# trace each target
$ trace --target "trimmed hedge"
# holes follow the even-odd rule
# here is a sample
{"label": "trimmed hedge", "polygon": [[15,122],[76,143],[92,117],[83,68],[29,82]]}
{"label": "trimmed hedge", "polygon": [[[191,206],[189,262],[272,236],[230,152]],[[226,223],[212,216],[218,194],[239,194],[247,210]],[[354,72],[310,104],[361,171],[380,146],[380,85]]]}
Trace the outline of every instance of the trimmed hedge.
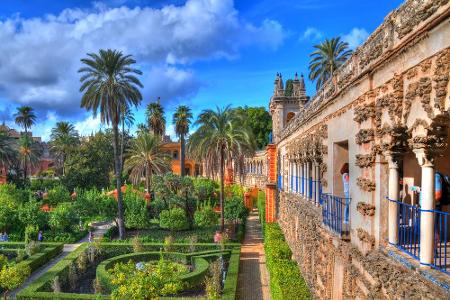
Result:
{"label": "trimmed hedge", "polygon": [[[209,265],[208,261],[221,255],[229,259],[229,264],[228,271],[222,296],[222,299],[235,299],[239,267],[240,244],[234,243],[226,244],[224,251],[220,250],[216,244],[205,244],[200,243],[194,244],[200,252],[189,253],[191,245],[187,244],[172,244],[173,248],[183,250],[179,254],[185,256],[187,260],[192,260],[196,267],[194,271],[184,276],[190,276],[190,280],[197,281],[205,275]],[[47,292],[44,290],[50,290],[54,277],[58,276],[63,280],[67,275],[70,265],[77,259],[80,254],[88,248],[89,244],[84,243],[52,267],[43,275],[28,286],[28,287],[17,294],[16,299],[33,299],[38,300],[57,299],[61,300],[84,299],[111,299],[110,295],[62,293]],[[132,244],[102,243],[104,251],[109,252],[116,257],[119,255],[132,252]],[[155,251],[159,255],[159,251],[164,245],[160,243],[143,243],[144,251]],[[161,299],[184,299],[181,297],[161,297]],[[191,297],[194,299],[199,297]]]}
{"label": "trimmed hedge", "polygon": [[[33,273],[37,269],[62,252],[64,244],[60,243],[42,243],[43,250],[40,251],[18,263],[18,265],[28,266]],[[0,242],[0,249],[2,248],[8,252],[13,251],[19,249],[25,249],[25,243],[21,242]]]}
{"label": "trimmed hedge", "polygon": [[288,245],[285,240],[284,235],[277,223],[269,223],[265,225],[264,240],[264,245],[267,265],[270,276],[270,285],[271,295],[273,300],[306,299],[313,299],[306,283],[300,272],[299,268],[296,262],[291,259],[292,253]]}
{"label": "trimmed hedge", "polygon": [[262,226],[263,231],[264,233],[265,217],[265,192],[261,191],[259,191],[257,200],[257,204],[259,215],[259,219]]}

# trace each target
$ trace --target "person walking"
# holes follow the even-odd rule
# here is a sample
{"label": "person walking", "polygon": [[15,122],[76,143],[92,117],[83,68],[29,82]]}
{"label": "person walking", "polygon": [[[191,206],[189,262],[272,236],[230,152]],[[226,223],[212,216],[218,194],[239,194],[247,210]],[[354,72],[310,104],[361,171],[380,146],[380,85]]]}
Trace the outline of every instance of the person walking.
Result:
{"label": "person walking", "polygon": [[344,218],[343,223],[348,225],[349,221],[349,203],[350,199],[349,182],[349,164],[345,162],[341,168],[340,172],[342,176],[343,186],[343,188],[345,199],[343,199],[343,203],[341,204],[345,205],[344,210]]}

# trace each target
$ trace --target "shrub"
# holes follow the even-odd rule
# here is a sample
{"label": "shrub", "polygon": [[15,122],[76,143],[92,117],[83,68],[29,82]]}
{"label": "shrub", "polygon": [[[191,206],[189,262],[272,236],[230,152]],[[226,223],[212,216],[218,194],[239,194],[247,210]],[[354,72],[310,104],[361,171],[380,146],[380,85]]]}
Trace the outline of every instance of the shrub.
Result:
{"label": "shrub", "polygon": [[19,264],[15,264],[8,266],[4,265],[0,271],[0,287],[8,291],[16,288],[23,284],[26,279],[30,275],[31,271],[29,265]]}
{"label": "shrub", "polygon": [[69,192],[65,187],[61,185],[57,185],[52,189],[48,191],[48,195],[46,200],[45,198],[45,202],[52,206],[55,206],[59,204],[59,203],[71,201],[70,193]]}
{"label": "shrub", "polygon": [[218,260],[217,260],[213,262],[212,262],[209,267],[209,275],[205,277],[205,288],[207,296],[207,299],[219,299],[221,291],[221,269],[220,264]]}
{"label": "shrub", "polygon": [[266,261],[270,276],[270,288],[272,299],[276,300],[280,299],[312,299],[310,292],[306,283],[301,274],[296,262],[291,260],[292,253],[278,224],[272,223],[267,225],[266,223],[264,235],[264,245],[266,256]]}
{"label": "shrub", "polygon": [[206,206],[201,209],[197,210],[194,215],[195,224],[199,227],[207,227],[211,226],[216,225],[218,220],[218,216],[214,211],[212,207]]}
{"label": "shrub", "polygon": [[188,228],[189,226],[188,220],[187,218],[184,210],[180,208],[173,208],[171,209],[162,211],[159,217],[160,217],[160,227],[165,229],[176,230],[184,230]]}
{"label": "shrub", "polygon": [[36,241],[38,235],[39,229],[37,226],[31,225],[27,225],[25,229],[25,244],[27,244],[31,242],[32,241]]}
{"label": "shrub", "polygon": [[133,252],[137,253],[139,252],[143,252],[144,250],[143,244],[142,244],[141,240],[140,240],[138,235],[137,235],[132,239],[133,251]]}
{"label": "shrub", "polygon": [[149,221],[149,217],[146,203],[143,197],[136,193],[130,191],[124,194],[125,218],[125,224],[127,228],[133,228],[140,229],[147,228]]}
{"label": "shrub", "polygon": [[60,203],[54,210],[50,212],[49,225],[53,230],[62,231],[72,231],[72,227],[78,223],[78,218],[73,208],[72,203]]}
{"label": "shrub", "polygon": [[240,221],[244,221],[248,215],[248,211],[243,202],[243,198],[235,197],[232,198],[225,201],[224,214],[225,219],[229,221],[233,221],[236,222]]}

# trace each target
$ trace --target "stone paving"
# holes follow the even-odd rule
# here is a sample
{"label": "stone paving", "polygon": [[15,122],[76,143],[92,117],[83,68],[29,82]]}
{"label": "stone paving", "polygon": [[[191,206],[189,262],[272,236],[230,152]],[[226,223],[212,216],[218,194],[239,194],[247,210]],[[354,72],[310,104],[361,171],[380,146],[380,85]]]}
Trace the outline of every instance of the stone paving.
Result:
{"label": "stone paving", "polygon": [[[14,290],[9,293],[9,299],[16,299],[17,293],[29,286],[30,282],[31,283],[40,277],[56,264],[60,261],[70,253],[77,249],[81,244],[88,241],[89,238],[88,235],[82,239],[74,244],[65,244],[62,253],[53,259],[43,266],[39,268],[34,272],[31,275],[20,287]],[[102,237],[108,229],[113,223],[103,222],[101,223],[95,223],[91,225],[94,228],[93,235],[94,238],[98,237]]]}
{"label": "stone paving", "polygon": [[238,280],[238,284],[237,299],[248,300],[256,299],[270,300],[269,277],[265,261],[265,257],[261,227],[258,216],[257,211],[253,210],[250,215],[247,222],[245,238],[241,248],[240,264]]}

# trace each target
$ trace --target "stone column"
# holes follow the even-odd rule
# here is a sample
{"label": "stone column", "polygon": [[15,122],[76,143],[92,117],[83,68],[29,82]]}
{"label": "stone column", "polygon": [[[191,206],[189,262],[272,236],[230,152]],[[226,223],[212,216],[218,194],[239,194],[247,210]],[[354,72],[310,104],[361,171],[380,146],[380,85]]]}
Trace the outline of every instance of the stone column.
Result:
{"label": "stone column", "polygon": [[420,264],[425,267],[429,266],[433,263],[434,259],[434,213],[426,210],[434,210],[435,178],[434,162],[432,157],[422,149],[414,150],[414,151],[421,167],[421,196],[420,235]]}
{"label": "stone column", "polygon": [[310,164],[308,160],[305,164],[305,196],[308,200],[309,198],[309,186],[310,168]]}
{"label": "stone column", "polygon": [[399,176],[398,163],[392,155],[388,155],[386,156],[388,163],[389,170],[388,189],[389,206],[388,215],[388,238],[390,244],[398,244],[398,205],[395,201],[399,201]]}
{"label": "stone column", "polygon": [[314,163],[315,175],[315,182],[316,180],[315,189],[315,201],[318,206],[320,202],[320,164],[317,162]]}

